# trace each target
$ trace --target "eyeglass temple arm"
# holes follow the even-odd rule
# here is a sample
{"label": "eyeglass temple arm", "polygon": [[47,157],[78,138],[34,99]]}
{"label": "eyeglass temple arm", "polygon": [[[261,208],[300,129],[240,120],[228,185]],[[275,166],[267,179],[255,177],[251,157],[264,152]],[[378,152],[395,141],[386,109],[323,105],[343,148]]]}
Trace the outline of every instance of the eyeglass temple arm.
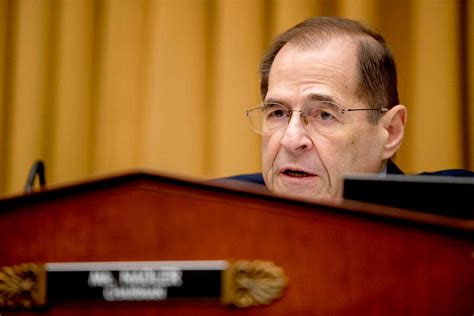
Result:
{"label": "eyeglass temple arm", "polygon": [[343,108],[342,113],[346,112],[359,111],[381,111],[379,112],[384,113],[388,111],[390,109],[386,108],[381,108],[377,109],[371,108],[353,108],[351,109],[344,109]]}

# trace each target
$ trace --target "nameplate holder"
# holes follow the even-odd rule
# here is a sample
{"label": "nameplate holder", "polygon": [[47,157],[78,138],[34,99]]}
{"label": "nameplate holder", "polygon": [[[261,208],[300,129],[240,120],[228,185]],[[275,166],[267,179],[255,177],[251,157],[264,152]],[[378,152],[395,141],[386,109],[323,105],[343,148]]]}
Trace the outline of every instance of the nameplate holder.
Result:
{"label": "nameplate holder", "polygon": [[171,301],[183,303],[199,300],[214,301],[239,307],[246,307],[270,304],[282,296],[288,282],[283,270],[271,262],[258,260],[251,261],[243,260],[232,262],[221,260],[213,261],[151,261],[129,262],[80,262],[36,264],[28,263],[5,267],[0,270],[0,309],[20,309],[45,308],[58,305],[71,304],[84,306],[94,304],[108,304],[132,302],[167,302]]}

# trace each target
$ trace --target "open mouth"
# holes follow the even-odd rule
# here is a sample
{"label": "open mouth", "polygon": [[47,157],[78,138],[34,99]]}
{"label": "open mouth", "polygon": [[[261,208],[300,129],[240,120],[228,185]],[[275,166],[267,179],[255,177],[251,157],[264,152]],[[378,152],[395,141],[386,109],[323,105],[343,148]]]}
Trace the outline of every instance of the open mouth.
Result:
{"label": "open mouth", "polygon": [[285,169],[283,172],[284,175],[291,177],[300,178],[313,177],[316,175],[301,171],[299,170]]}

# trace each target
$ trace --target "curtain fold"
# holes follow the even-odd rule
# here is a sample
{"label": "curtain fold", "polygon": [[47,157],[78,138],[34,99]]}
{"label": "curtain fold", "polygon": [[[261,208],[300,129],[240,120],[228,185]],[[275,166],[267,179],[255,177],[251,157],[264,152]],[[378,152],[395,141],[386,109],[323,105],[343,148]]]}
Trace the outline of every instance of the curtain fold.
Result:
{"label": "curtain fold", "polygon": [[425,0],[417,1],[413,11],[414,36],[412,38],[411,68],[412,95],[409,116],[410,123],[408,127],[411,132],[409,137],[417,149],[412,149],[411,166],[414,170],[425,169],[433,170],[441,164],[447,167],[459,168],[463,166],[463,141],[462,137],[463,129],[467,127],[462,125],[463,120],[461,116],[463,104],[461,96],[461,77],[460,72],[462,57],[459,43],[462,32],[459,28],[460,11],[461,7],[457,1],[438,1]]}
{"label": "curtain fold", "polygon": [[474,168],[474,1],[426,0],[377,1],[373,0],[176,0],[3,0],[0,6],[0,194],[17,192],[22,189],[30,165],[37,159],[45,160],[49,185],[81,180],[94,175],[122,171],[143,167],[159,172],[196,177],[217,177],[246,172],[257,172],[260,167],[260,137],[250,129],[244,111],[260,102],[258,66],[263,53],[277,34],[308,17],[319,15],[337,15],[357,19],[377,29],[386,39],[394,53],[398,68],[401,101],[409,110],[406,138],[396,159],[401,168],[410,173],[449,168]]}
{"label": "curtain fold", "polygon": [[461,65],[463,72],[462,82],[465,99],[465,107],[464,115],[466,116],[465,123],[468,126],[464,129],[465,135],[464,153],[465,159],[465,165],[474,170],[474,0],[468,0],[466,4],[462,9],[462,15],[464,19],[462,24],[463,28],[461,31],[463,31],[462,46],[465,50],[462,55],[466,57]]}
{"label": "curtain fold", "polygon": [[76,2],[69,1],[57,4],[56,10],[61,13],[58,17],[58,29],[56,61],[56,81],[55,92],[51,98],[51,102],[54,107],[54,113],[48,121],[51,129],[49,133],[50,153],[48,164],[48,176],[54,179],[61,179],[65,181],[72,181],[92,172],[94,115],[94,93],[96,85],[97,70],[95,61],[97,57],[95,54],[96,34],[95,16],[97,9],[92,0]]}

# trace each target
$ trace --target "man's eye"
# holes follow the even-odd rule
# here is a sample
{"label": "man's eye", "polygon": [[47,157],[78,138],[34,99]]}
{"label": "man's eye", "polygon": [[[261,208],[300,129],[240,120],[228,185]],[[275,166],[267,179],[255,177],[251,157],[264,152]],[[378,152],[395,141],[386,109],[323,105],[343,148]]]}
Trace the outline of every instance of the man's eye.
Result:
{"label": "man's eye", "polygon": [[333,120],[335,118],[331,113],[323,111],[321,111],[319,115],[318,115],[321,120],[326,121]]}
{"label": "man's eye", "polygon": [[318,110],[316,111],[315,111],[310,115],[308,115],[308,117],[316,122],[320,122],[322,121],[326,122],[335,120],[336,118],[336,116],[332,113],[330,111]]}
{"label": "man's eye", "polygon": [[275,106],[269,106],[263,110],[265,119],[270,120],[277,120],[288,117],[287,116],[287,111],[281,107]]}
{"label": "man's eye", "polygon": [[286,116],[285,111],[284,111],[281,109],[276,109],[272,111],[271,111],[268,116],[270,118],[282,118]]}

